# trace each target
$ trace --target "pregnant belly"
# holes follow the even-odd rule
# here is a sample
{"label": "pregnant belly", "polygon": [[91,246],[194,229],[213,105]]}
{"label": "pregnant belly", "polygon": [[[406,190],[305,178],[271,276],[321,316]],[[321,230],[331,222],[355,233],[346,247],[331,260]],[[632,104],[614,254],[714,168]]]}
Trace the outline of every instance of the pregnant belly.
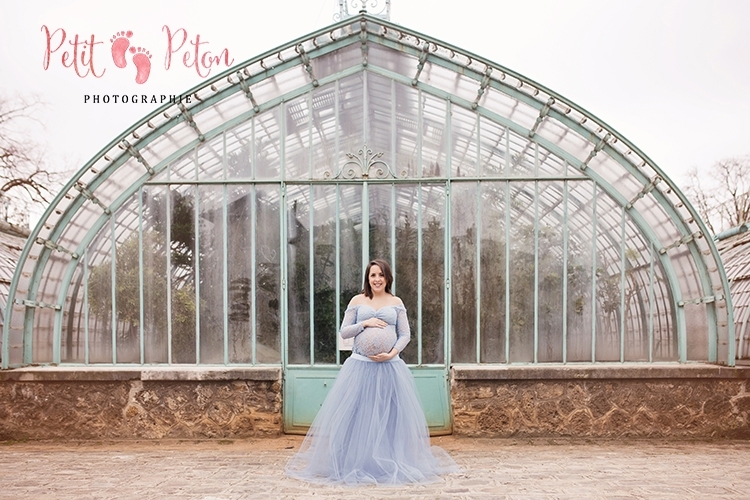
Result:
{"label": "pregnant belly", "polygon": [[354,351],[366,356],[371,356],[376,354],[389,352],[395,344],[397,337],[394,326],[388,326],[384,328],[369,327],[365,329],[355,337],[354,344]]}

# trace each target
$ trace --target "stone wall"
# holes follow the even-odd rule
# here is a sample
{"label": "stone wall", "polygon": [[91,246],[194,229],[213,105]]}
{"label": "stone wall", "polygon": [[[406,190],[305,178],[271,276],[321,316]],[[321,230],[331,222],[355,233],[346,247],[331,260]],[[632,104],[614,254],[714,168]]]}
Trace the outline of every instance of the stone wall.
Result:
{"label": "stone wall", "polygon": [[580,367],[460,367],[452,369],[452,398],[455,434],[470,436],[503,437],[545,437],[556,436],[603,437],[750,438],[750,369],[701,365],[627,366],[627,365]]}
{"label": "stone wall", "polygon": [[[729,368],[711,365],[618,366],[537,366],[513,367],[456,366],[451,369],[451,393],[455,434],[466,436],[507,437],[541,437],[572,436],[581,437],[750,438],[750,367]],[[282,368],[131,368],[31,367],[0,372],[0,440],[166,439],[227,439],[276,436],[282,433]]]}
{"label": "stone wall", "polygon": [[282,432],[281,395],[281,368],[243,369],[153,369],[25,368],[0,373],[0,440],[51,439],[151,439],[174,438],[182,439],[237,438],[276,436]]}

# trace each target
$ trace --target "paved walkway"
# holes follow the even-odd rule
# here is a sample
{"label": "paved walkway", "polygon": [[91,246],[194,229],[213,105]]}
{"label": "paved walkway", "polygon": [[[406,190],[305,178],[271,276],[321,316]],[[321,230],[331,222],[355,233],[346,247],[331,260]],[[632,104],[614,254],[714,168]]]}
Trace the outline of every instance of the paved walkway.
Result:
{"label": "paved walkway", "polygon": [[622,499],[750,499],[750,442],[727,441],[709,442],[530,440],[499,440],[446,437],[433,439],[433,443],[444,447],[463,469],[463,473],[447,476],[442,483],[391,488],[365,487],[359,488],[314,486],[284,477],[283,466],[301,442],[301,437],[286,436],[276,439],[222,442],[127,442],[67,444],[53,443],[17,443],[0,446],[0,499],[188,499],[192,500],[349,498],[572,499],[591,498]]}

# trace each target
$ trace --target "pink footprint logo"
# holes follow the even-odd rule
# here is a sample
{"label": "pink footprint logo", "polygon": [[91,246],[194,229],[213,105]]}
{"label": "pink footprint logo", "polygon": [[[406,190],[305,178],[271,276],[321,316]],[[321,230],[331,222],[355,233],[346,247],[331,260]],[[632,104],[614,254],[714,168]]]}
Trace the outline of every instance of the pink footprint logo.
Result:
{"label": "pink footprint logo", "polygon": [[125,56],[130,43],[128,38],[132,37],[133,33],[131,30],[126,32],[122,31],[113,36],[110,40],[112,44],[111,49],[112,57],[115,64],[118,68],[122,68],[126,67],[127,63]]}
{"label": "pink footprint logo", "polygon": [[149,76],[151,67],[151,60],[150,62],[151,54],[146,49],[139,47],[130,47],[129,51],[133,54],[133,62],[136,67],[137,71],[135,80],[137,84],[142,84],[146,82]]}

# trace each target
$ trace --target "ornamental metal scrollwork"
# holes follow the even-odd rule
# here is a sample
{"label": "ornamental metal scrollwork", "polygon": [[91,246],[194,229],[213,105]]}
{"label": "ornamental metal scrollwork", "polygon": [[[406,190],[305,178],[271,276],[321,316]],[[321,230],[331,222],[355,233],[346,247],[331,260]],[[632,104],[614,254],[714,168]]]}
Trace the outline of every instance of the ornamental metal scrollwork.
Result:
{"label": "ornamental metal scrollwork", "polygon": [[[364,179],[374,178],[378,179],[395,178],[396,176],[386,162],[381,159],[384,153],[382,152],[375,153],[365,144],[362,148],[358,149],[357,153],[346,153],[347,160],[342,166],[337,174],[334,178],[352,179],[359,176]],[[330,172],[325,172],[324,177],[330,177]]]}
{"label": "ornamental metal scrollwork", "polygon": [[390,0],[339,0],[339,12],[334,14],[333,18],[337,22],[341,20],[356,16],[359,12],[365,11],[372,15],[386,20],[390,20]]}

